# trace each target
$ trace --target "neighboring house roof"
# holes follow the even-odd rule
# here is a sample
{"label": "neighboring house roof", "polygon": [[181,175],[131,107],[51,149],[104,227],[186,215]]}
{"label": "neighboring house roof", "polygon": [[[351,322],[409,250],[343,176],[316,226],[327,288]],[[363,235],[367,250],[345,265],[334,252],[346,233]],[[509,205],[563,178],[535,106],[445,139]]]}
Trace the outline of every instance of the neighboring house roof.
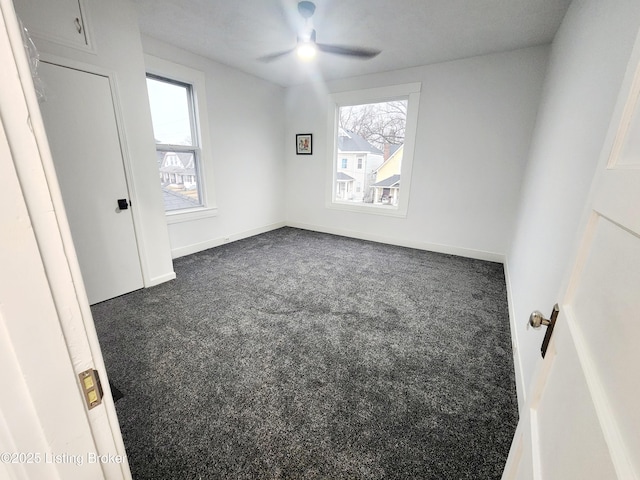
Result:
{"label": "neighboring house roof", "polygon": [[392,175],[392,176],[388,178],[374,184],[373,186],[378,187],[399,187],[400,185],[400,175]]}
{"label": "neighboring house roof", "polygon": [[168,166],[167,164],[169,160],[173,161],[177,158],[184,168],[194,168],[194,156],[192,153],[184,152],[165,152],[163,160],[163,166]]}
{"label": "neighboring house roof", "polygon": [[397,145],[392,145],[393,149],[390,148],[391,153],[392,152],[385,162],[373,172],[376,173],[381,170],[384,166],[390,163],[394,160],[396,156],[400,156],[400,158],[403,154],[403,150],[404,144],[401,144]]}
{"label": "neighboring house roof", "polygon": [[199,205],[198,201],[194,199],[181,195],[175,193],[167,190],[163,188],[162,190],[164,201],[165,209],[169,211],[188,208],[192,208]]}
{"label": "neighboring house roof", "polygon": [[338,149],[342,152],[364,152],[383,155],[383,152],[371,144],[361,136],[353,132],[341,129],[338,138]]}
{"label": "neighboring house roof", "polygon": [[400,147],[404,145],[405,144],[389,144],[389,155],[390,157],[394,155]]}
{"label": "neighboring house roof", "polygon": [[342,172],[338,172],[336,176],[336,180],[339,181],[353,181],[356,180],[352,177]]}

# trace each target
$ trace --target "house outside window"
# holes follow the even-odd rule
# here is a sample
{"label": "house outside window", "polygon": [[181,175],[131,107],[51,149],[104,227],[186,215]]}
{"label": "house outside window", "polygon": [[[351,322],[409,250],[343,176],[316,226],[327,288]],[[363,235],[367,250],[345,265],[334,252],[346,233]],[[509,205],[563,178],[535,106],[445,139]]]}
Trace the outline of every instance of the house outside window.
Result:
{"label": "house outside window", "polygon": [[[346,192],[342,192],[337,199],[341,201],[359,204],[365,203],[371,204],[373,200],[373,193],[370,188],[375,182],[373,171],[383,163],[383,151],[375,147],[360,135],[352,131],[340,129],[338,133],[338,157],[348,157],[341,159],[341,172],[351,178],[355,187]],[[341,180],[336,177],[336,186]],[[344,193],[349,193],[345,197]]]}
{"label": "house outside window", "polygon": [[147,86],[151,111],[158,163],[160,183],[166,212],[197,208],[203,205],[200,189],[199,173],[200,151],[197,134],[195,130],[196,120],[194,114],[192,85],[149,74],[147,78]]}
{"label": "house outside window", "polygon": [[349,92],[343,92],[332,95],[329,110],[329,119],[336,136],[331,139],[330,150],[334,152],[327,192],[327,207],[332,208],[395,216],[406,216],[410,194],[409,190],[418,117],[420,83],[416,83]]}
{"label": "house outside window", "polygon": [[145,63],[147,70],[147,88],[156,148],[156,159],[158,170],[158,180],[161,188],[168,224],[217,215],[213,187],[212,162],[209,138],[209,129],[206,103],[205,78],[203,73],[178,64],[154,57],[145,55]]}

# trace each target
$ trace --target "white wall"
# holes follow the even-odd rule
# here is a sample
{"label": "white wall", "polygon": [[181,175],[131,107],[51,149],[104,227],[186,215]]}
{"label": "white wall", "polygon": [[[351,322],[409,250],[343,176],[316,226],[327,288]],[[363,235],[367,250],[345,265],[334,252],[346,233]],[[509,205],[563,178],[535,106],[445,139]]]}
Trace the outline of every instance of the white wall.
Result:
{"label": "white wall", "polygon": [[512,334],[516,336],[516,372],[520,404],[524,401],[524,394],[539,360],[543,331],[524,330],[530,311],[539,310],[549,315],[553,306],[559,299],[559,289],[566,271],[587,195],[607,131],[617,96],[640,22],[640,3],[635,0],[574,0],[569,9],[552,45],[549,68],[521,195],[517,225],[507,259],[507,267],[512,315]]}
{"label": "white wall", "polygon": [[144,52],[194,69],[205,73],[216,203],[218,208],[218,216],[168,225],[172,252],[176,257],[219,245],[224,242],[267,231],[284,225],[285,215],[283,191],[284,185],[284,162],[282,154],[284,150],[284,89],[278,86],[149,37],[143,37]]}
{"label": "white wall", "polygon": [[[128,179],[132,196],[137,239],[142,248],[141,257],[145,285],[150,286],[175,277],[171,260],[168,235],[164,217],[161,192],[158,186],[156,160],[150,112],[147,99],[143,55],[135,9],[129,0],[111,0],[107,2],[84,2],[88,7],[88,28],[95,44],[96,52],[92,53],[73,48],[66,47],[34,37],[36,45],[44,58],[51,59],[53,55],[64,63],[79,62],[84,66],[95,67],[115,76],[119,98],[118,104],[122,113],[124,137],[123,146],[132,168],[132,178]],[[47,15],[46,8],[41,8],[42,15]],[[17,5],[25,0],[16,0]]]}
{"label": "white wall", "polygon": [[[521,50],[332,82],[327,86],[309,85],[290,88],[287,93],[286,193],[287,221],[290,225],[410,246],[500,261],[504,258],[513,229],[517,201],[543,83],[548,53],[547,46]],[[406,219],[328,209],[325,204],[325,173],[331,152],[327,151],[327,113],[328,93],[377,87],[420,81],[422,86],[409,209]],[[295,133],[310,133],[314,135],[313,156],[296,156],[293,148]]]}

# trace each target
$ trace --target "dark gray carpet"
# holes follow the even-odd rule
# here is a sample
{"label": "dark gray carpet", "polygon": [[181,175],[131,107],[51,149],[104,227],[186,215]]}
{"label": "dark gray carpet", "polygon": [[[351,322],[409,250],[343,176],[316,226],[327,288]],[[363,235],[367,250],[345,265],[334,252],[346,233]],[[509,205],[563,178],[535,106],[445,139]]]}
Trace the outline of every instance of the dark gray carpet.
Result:
{"label": "dark gray carpet", "polygon": [[499,479],[518,419],[503,266],[498,264],[286,228],[175,260],[177,280],[101,303],[92,308],[111,381],[125,395],[116,405],[134,479],[317,479]]}

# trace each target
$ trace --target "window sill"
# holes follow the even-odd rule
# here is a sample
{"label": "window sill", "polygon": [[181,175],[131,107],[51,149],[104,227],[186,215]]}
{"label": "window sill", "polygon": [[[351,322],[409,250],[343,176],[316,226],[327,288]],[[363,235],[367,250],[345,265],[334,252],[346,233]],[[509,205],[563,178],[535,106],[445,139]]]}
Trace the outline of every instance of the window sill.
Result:
{"label": "window sill", "polygon": [[386,216],[405,218],[406,216],[406,210],[404,210],[400,207],[387,206],[383,205],[365,204],[356,204],[349,202],[332,201],[327,204],[328,208],[346,211]]}
{"label": "window sill", "polygon": [[166,212],[166,218],[167,224],[173,224],[187,222],[217,216],[218,212],[218,208],[200,208],[171,212]]}

